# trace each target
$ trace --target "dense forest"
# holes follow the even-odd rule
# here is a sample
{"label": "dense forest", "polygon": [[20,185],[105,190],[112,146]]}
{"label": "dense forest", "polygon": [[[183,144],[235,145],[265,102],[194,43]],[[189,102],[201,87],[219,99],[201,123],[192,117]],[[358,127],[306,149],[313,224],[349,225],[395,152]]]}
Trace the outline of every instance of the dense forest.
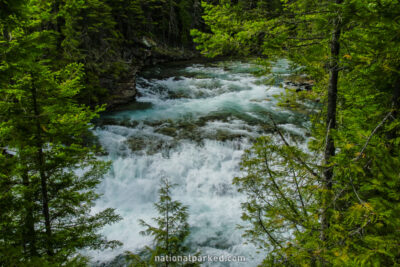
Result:
{"label": "dense forest", "polygon": [[399,74],[400,54],[399,18],[400,6],[397,1],[312,1],[306,0],[284,1],[240,1],[221,1],[216,5],[204,3],[205,13],[204,18],[211,31],[204,33],[194,30],[195,40],[204,54],[211,56],[236,53],[242,55],[257,54],[267,57],[267,62],[280,57],[288,58],[315,82],[314,93],[305,97],[321,98],[323,111],[312,118],[312,139],[309,144],[310,154],[290,145],[283,135],[279,144],[273,143],[267,138],[261,138],[243,159],[242,166],[248,175],[234,179],[235,185],[249,197],[244,205],[243,219],[252,223],[253,227],[246,232],[249,239],[271,249],[263,264],[269,265],[306,266],[394,266],[399,264],[399,238],[398,234],[399,212],[399,132],[400,78]]}
{"label": "dense forest", "polygon": [[[237,190],[246,196],[246,201],[242,203],[244,236],[264,252],[262,266],[396,266],[400,264],[400,112],[400,2],[393,0],[212,0],[67,0],[63,1],[15,0],[0,0],[0,166],[0,266],[88,266],[90,260],[81,253],[85,249],[97,250],[121,246],[121,241],[108,239],[98,232],[105,226],[120,221],[121,217],[111,207],[95,213],[91,210],[100,196],[95,189],[109,170],[111,163],[100,159],[104,149],[95,140],[92,131],[93,125],[102,112],[120,102],[119,97],[133,101],[136,93],[126,89],[136,83],[131,79],[143,66],[196,57],[195,48],[205,57],[225,57],[258,58],[257,63],[264,65],[266,76],[277,59],[288,59],[295,73],[312,83],[312,90],[296,92],[288,90],[281,98],[282,105],[295,106],[299,100],[319,103],[319,110],[310,115],[311,125],[307,151],[298,147],[280,129],[272,116],[267,118],[279,141],[267,136],[260,137],[244,154],[240,166],[244,174],[232,180]],[[170,189],[174,186],[164,179],[156,206],[159,215],[154,226],[142,220],[143,234],[154,238],[154,246],[145,257],[127,252],[127,261],[134,266],[159,266],[154,257],[161,255],[186,255],[190,250],[184,242],[190,232],[188,207],[171,198]],[[197,266],[193,263],[184,265],[171,262],[161,266]]]}
{"label": "dense forest", "polygon": [[93,190],[109,167],[109,163],[98,160],[97,155],[101,152],[101,148],[91,143],[91,121],[106,107],[101,105],[107,103],[118,83],[127,78],[136,67],[142,65],[153,44],[159,50],[177,47],[181,49],[192,47],[189,31],[200,24],[200,5],[195,1],[144,1],[140,0],[104,1],[0,1],[0,43],[1,65],[0,76],[1,96],[0,111],[1,125],[0,250],[0,266],[59,266],[67,264],[83,265],[85,260],[75,254],[79,249],[88,248],[96,249],[119,246],[119,241],[109,241],[97,233],[98,229],[121,218],[110,208],[95,214],[89,213],[98,196]]}

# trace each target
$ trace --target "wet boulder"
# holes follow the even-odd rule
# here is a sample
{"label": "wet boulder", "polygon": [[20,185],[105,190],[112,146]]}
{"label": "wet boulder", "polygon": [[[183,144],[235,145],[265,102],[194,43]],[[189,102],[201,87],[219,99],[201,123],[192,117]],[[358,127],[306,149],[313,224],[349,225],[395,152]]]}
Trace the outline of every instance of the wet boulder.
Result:
{"label": "wet boulder", "polygon": [[288,77],[282,82],[283,87],[289,89],[295,90],[296,92],[307,91],[311,91],[314,85],[314,81],[305,76],[300,75],[300,76],[293,75]]}

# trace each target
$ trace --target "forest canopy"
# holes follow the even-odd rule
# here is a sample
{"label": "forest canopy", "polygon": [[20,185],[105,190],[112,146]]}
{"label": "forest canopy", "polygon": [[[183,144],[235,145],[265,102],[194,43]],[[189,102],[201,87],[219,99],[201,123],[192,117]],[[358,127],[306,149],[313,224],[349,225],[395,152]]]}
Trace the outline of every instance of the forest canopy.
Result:
{"label": "forest canopy", "polygon": [[[245,195],[242,218],[245,237],[266,253],[261,266],[396,266],[400,264],[400,112],[400,5],[398,0],[207,0],[67,0],[63,1],[15,0],[0,0],[0,266],[87,266],[89,260],[80,254],[81,250],[115,248],[122,244],[116,240],[109,240],[99,232],[104,226],[118,222],[121,218],[112,207],[93,213],[92,208],[99,197],[96,188],[110,169],[110,163],[101,159],[103,150],[93,137],[92,127],[116,88],[128,80],[133,71],[143,66],[151,53],[168,54],[168,60],[173,60],[177,53],[164,53],[171,48],[186,52],[196,49],[205,57],[232,56],[244,58],[255,57],[268,70],[277,59],[287,59],[295,70],[312,82],[312,91],[299,93],[287,91],[280,101],[289,105],[300,99],[319,103],[317,112],[311,115],[310,135],[307,150],[302,150],[286,135],[279,130],[272,116],[265,114],[278,140],[262,135],[244,154],[240,166],[244,175],[232,179],[237,190]],[[174,251],[185,254],[189,249],[183,242],[190,233],[187,206],[170,198],[169,183],[160,189],[160,203],[155,205],[161,214],[156,218],[157,226],[141,221],[147,235],[154,236],[157,246],[150,250],[149,266],[158,266],[154,261],[156,254]],[[162,214],[169,214],[180,223],[172,227],[176,235],[169,235],[170,217]]]}

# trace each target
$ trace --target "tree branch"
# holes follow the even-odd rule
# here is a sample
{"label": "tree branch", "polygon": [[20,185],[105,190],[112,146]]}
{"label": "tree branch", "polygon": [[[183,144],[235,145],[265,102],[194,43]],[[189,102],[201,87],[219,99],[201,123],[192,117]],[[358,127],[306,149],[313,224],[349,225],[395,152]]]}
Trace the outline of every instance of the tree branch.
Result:
{"label": "tree branch", "polygon": [[370,141],[373,136],[377,131],[391,115],[392,115],[393,111],[390,111],[384,118],[376,127],[371,133],[363,147],[359,153],[359,155],[352,161],[358,161],[360,159],[364,152]]}
{"label": "tree branch", "polygon": [[[310,167],[299,157],[294,153],[293,154],[294,156],[307,170],[308,171],[315,177],[319,179],[321,179],[321,177]],[[277,126],[277,125],[271,116],[268,114],[269,117],[273,123],[275,129],[286,146],[291,147],[281,132]]]}

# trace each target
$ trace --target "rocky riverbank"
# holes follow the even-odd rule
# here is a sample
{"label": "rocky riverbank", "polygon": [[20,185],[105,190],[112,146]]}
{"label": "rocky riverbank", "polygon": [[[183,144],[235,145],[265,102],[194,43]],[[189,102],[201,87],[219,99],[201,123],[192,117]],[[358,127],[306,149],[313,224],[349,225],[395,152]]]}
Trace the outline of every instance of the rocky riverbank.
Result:
{"label": "rocky riverbank", "polygon": [[311,91],[314,86],[314,81],[307,77],[308,76],[298,75],[290,75],[284,80],[282,84],[284,88],[289,89],[295,90],[296,92],[307,91]]}
{"label": "rocky riverbank", "polygon": [[106,84],[110,81],[103,80],[106,88],[109,88],[110,95],[106,102],[108,110],[112,110],[119,106],[128,104],[135,100],[137,94],[136,85],[136,75],[145,67],[168,62],[189,60],[194,58],[199,57],[199,53],[193,50],[171,47],[156,42],[150,38],[144,37],[141,39],[135,40],[135,45],[131,48],[129,53],[130,69],[125,77],[116,83],[111,82],[112,86]]}

